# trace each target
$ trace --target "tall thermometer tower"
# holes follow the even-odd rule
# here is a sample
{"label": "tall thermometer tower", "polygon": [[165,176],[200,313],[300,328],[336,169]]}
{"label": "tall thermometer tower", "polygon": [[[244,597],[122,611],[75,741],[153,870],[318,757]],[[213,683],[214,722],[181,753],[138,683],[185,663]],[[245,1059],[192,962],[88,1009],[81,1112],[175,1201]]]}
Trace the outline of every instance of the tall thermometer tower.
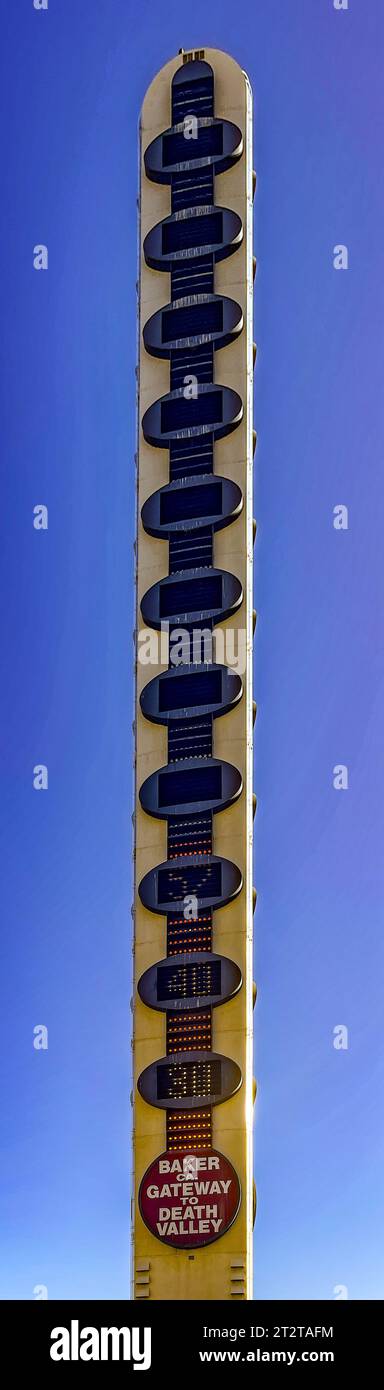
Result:
{"label": "tall thermometer tower", "polygon": [[252,252],[252,100],[248,76],[230,56],[215,49],[182,52],[160,70],[145,96],[140,125],[139,324],[136,580],[137,584],[135,766],[134,1035],[134,1211],[133,1298],[157,1300],[243,1300],[252,1297],[252,1231],[254,1216],[252,1141],[254,1090],[252,1063],[253,816],[252,761],[253,734],[252,659],[254,620],[252,597],[253,520],[252,489],[254,441],[252,409],[254,356],[252,318],[254,262]]}

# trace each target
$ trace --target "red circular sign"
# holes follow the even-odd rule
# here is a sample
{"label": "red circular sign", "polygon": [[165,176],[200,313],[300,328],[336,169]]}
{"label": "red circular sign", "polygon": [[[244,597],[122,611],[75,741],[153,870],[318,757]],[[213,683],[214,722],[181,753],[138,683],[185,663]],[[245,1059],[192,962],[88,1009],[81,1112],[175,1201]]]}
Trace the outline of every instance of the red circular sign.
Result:
{"label": "red circular sign", "polygon": [[164,1152],[148,1168],[141,1182],[139,1194],[139,1206],[142,1217],[149,1230],[162,1242],[183,1249],[204,1246],[219,1238],[228,1230],[237,1216],[241,1199],[240,1183],[236,1172],[228,1160],[219,1152],[213,1149],[191,1151]]}

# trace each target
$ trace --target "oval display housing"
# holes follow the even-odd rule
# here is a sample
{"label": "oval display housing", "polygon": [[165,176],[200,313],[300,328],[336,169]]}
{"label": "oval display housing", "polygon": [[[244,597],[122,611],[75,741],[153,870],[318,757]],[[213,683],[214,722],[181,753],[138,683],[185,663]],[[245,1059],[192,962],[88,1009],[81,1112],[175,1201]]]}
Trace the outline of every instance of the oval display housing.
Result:
{"label": "oval display housing", "polygon": [[143,337],[145,348],[151,355],[161,358],[169,358],[172,352],[211,342],[216,350],[228,345],[238,336],[243,326],[243,313],[240,305],[229,297],[213,294],[190,295],[170,303],[154,313],[147,321],[143,329]]}
{"label": "oval display housing", "polygon": [[141,999],[148,1007],[161,1011],[182,1011],[190,1009],[197,1010],[218,1006],[232,999],[240,990],[242,983],[242,975],[239,966],[229,958],[211,952],[197,952],[189,954],[175,955],[159,961],[147,969],[138,981],[138,991]]}
{"label": "oval display housing", "polygon": [[223,665],[214,664],[174,667],[161,673],[146,685],[140,694],[140,703],[143,715],[153,722],[166,724],[172,720],[201,717],[208,714],[218,717],[235,707],[242,696],[242,681],[240,676]]}
{"label": "oval display housing", "polygon": [[137,1084],[140,1095],[149,1105],[168,1110],[188,1110],[208,1106],[214,1106],[231,1098],[239,1089],[242,1083],[241,1069],[236,1062],[226,1056],[212,1052],[186,1052],[166,1056],[152,1063],[140,1074]]}
{"label": "oval display housing", "polygon": [[158,630],[164,625],[174,628],[200,622],[211,617],[215,623],[222,621],[236,611],[241,604],[243,596],[241,581],[229,572],[211,568],[200,568],[196,570],[180,571],[173,575],[168,575],[151,587],[144,595],[141,601],[141,610],[144,622]]}
{"label": "oval display housing", "polygon": [[197,757],[192,759],[179,760],[175,763],[168,764],[152,773],[144,782],[139,790],[140,804],[145,812],[157,818],[164,819],[204,813],[208,811],[215,813],[222,811],[235,802],[241,794],[243,782],[241,773],[234,765],[215,758]]}
{"label": "oval display housing", "polygon": [[223,478],[216,474],[178,478],[159,489],[148,497],[142,508],[141,515],[142,523],[148,534],[165,539],[181,531],[192,532],[208,525],[217,531],[232,523],[240,514],[243,506],[243,497],[240,487],[230,479]]}
{"label": "oval display housing", "polygon": [[183,171],[194,170],[211,166],[215,174],[223,172],[232,166],[241,156],[243,149],[243,138],[239,127],[224,118],[205,116],[195,119],[193,138],[187,136],[184,122],[177,123],[156,137],[147,147],[144,153],[144,164],[147,177],[158,183],[170,183],[174,175]]}
{"label": "oval display housing", "polygon": [[163,915],[170,913],[183,916],[186,896],[195,895],[202,910],[220,908],[233,899],[240,893],[242,886],[242,874],[238,866],[231,861],[215,855],[191,855],[165,861],[149,870],[143,877],[138,886],[139,897],[143,905],[153,912]]}
{"label": "oval display housing", "polygon": [[241,398],[232,388],[213,383],[198,383],[196,397],[185,397],[185,387],[180,387],[164,395],[152,403],[145,412],[142,419],[142,427],[144,439],[155,447],[166,448],[176,441],[208,434],[216,440],[224,437],[238,427],[243,415],[243,406]]}
{"label": "oval display housing", "polygon": [[216,262],[226,258],[237,250],[243,239],[243,228],[240,216],[230,209],[222,207],[205,206],[201,208],[187,208],[173,213],[150,229],[144,239],[143,252],[147,264],[154,269],[169,271],[178,263],[187,259],[201,259],[211,254]]}

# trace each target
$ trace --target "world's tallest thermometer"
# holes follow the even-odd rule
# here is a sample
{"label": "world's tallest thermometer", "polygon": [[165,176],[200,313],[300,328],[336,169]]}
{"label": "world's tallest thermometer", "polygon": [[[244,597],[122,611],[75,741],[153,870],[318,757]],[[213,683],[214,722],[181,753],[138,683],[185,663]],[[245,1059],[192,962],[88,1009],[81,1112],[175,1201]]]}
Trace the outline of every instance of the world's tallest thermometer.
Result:
{"label": "world's tallest thermometer", "polygon": [[146,94],[141,117],[139,336],[139,427],[137,484],[137,620],[134,959],[134,1224],[133,1295],[136,1299],[173,1300],[249,1299],[252,1295],[252,1231],[254,1215],[252,1144],[253,1101],[252,1060],[253,815],[252,762],[254,706],[252,701],[253,417],[252,101],[248,78],[235,61],[224,53],[209,49],[180,54],[160,71]]}

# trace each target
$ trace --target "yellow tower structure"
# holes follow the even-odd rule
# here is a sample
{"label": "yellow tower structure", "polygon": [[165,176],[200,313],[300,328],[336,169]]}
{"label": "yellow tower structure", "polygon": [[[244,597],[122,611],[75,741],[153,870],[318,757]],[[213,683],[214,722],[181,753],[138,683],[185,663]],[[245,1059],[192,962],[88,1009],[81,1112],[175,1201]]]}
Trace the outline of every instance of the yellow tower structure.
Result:
{"label": "yellow tower structure", "polygon": [[253,893],[252,864],[253,817],[252,762],[254,707],[252,697],[253,413],[252,97],[247,75],[229,55],[213,49],[180,54],[163,67],[147,90],[140,122],[139,323],[137,499],[137,625],[136,630],[134,992],[134,1207],[133,1298],[157,1300],[239,1300],[252,1298],[253,1157],[252,982]]}

